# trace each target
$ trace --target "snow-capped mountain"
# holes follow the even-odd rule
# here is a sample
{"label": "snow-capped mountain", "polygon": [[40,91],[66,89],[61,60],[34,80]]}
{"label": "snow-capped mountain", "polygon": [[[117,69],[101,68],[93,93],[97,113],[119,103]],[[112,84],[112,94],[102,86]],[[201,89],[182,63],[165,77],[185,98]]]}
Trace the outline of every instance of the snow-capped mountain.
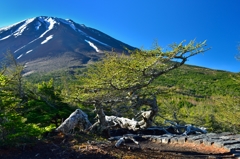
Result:
{"label": "snow-capped mountain", "polygon": [[64,19],[53,17],[42,16],[29,19],[28,19],[4,28],[0,28],[0,60],[4,57],[3,55],[7,50],[11,51],[19,62],[25,63],[26,69],[33,70],[44,66],[48,69],[60,68],[64,66],[67,67],[76,67],[82,64],[97,60],[102,56],[105,51],[111,51],[113,50],[120,53],[127,52],[126,49],[131,50],[136,49],[107,35],[102,32],[84,25],[76,23],[69,19]]}

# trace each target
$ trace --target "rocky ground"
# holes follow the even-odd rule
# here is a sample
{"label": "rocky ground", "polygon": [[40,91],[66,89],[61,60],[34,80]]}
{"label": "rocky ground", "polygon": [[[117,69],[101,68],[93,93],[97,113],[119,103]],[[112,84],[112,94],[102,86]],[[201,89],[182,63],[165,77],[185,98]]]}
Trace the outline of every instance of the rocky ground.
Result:
{"label": "rocky ground", "polygon": [[66,136],[60,133],[59,134],[51,136],[46,137],[44,140],[40,140],[36,143],[29,145],[22,145],[17,147],[11,148],[0,148],[0,158],[3,159],[76,159],[78,158],[91,159],[148,159],[152,158],[155,159],[159,158],[166,159],[178,159],[185,158],[189,159],[208,158],[234,158],[234,156],[229,152],[222,148],[217,148],[211,145],[207,146],[202,144],[187,143],[181,144],[177,143],[173,144],[166,144],[153,142],[148,140],[142,141],[137,145],[132,142],[126,143],[117,148],[114,146],[115,142],[107,141],[92,135],[81,134],[74,136]]}

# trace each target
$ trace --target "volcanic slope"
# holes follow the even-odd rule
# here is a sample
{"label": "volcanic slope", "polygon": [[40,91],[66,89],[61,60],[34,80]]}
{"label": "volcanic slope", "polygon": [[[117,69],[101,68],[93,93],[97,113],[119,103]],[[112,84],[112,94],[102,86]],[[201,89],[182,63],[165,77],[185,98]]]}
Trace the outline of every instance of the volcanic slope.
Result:
{"label": "volcanic slope", "polygon": [[103,56],[105,51],[109,52],[113,51],[119,53],[127,52],[127,50],[132,50],[137,49],[131,46],[113,38],[106,34],[100,31],[75,22],[69,19],[63,19],[54,17],[42,16],[37,17],[25,20],[4,28],[0,28],[0,60],[4,58],[4,54],[8,50],[10,50],[18,61],[25,64],[25,72],[45,71],[49,71],[61,68],[65,68],[78,67],[89,62],[97,60]]}

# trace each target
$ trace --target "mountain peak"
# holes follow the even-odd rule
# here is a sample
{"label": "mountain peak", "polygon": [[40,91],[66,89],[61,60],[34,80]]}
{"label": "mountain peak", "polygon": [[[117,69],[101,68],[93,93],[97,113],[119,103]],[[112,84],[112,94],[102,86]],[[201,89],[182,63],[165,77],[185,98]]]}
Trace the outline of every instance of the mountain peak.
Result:
{"label": "mountain peak", "polygon": [[[90,61],[95,61],[102,57],[104,52],[113,50],[120,53],[127,52],[125,48],[132,50],[136,48],[117,40],[106,34],[96,29],[88,27],[83,24],[79,24],[70,19],[64,19],[55,17],[43,16],[38,17],[31,18],[0,29],[0,61],[3,57],[3,53],[10,49],[18,61],[29,64],[34,62],[37,63],[42,62],[42,63],[50,60],[54,63],[52,60],[61,59],[62,63],[66,63],[66,59],[68,58],[67,67],[79,65],[86,64]],[[48,61],[48,66],[50,63]]]}

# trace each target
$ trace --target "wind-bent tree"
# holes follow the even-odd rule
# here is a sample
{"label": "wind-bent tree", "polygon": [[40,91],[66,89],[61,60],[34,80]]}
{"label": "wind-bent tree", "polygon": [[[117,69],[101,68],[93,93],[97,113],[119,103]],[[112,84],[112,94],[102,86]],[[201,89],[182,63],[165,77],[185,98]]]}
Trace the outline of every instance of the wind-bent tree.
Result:
{"label": "wind-bent tree", "polygon": [[[136,50],[130,53],[130,55],[109,54],[102,60],[88,67],[87,71],[80,78],[82,85],[75,87],[75,92],[74,96],[75,100],[79,101],[86,105],[94,105],[98,120],[90,129],[99,124],[100,131],[113,127],[127,128],[134,131],[147,128],[151,126],[155,117],[159,111],[156,96],[161,91],[151,85],[155,79],[164,74],[183,65],[189,58],[197,54],[202,53],[208,50],[206,47],[206,41],[199,43],[195,43],[195,41],[191,41],[187,44],[182,43],[178,44],[171,44],[169,50],[165,51],[160,47],[157,44],[154,49],[149,51],[141,50]],[[126,116],[129,118],[124,118],[121,116]],[[111,114],[115,116],[107,116]],[[134,119],[128,119],[130,118],[136,118]]]}

